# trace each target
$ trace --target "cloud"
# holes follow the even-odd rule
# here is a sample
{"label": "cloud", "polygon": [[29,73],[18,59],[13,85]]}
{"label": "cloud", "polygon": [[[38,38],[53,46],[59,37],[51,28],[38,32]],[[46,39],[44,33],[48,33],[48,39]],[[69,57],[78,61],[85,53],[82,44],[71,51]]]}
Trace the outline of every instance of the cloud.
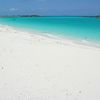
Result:
{"label": "cloud", "polygon": [[15,8],[10,8],[9,11],[17,11],[19,9]]}

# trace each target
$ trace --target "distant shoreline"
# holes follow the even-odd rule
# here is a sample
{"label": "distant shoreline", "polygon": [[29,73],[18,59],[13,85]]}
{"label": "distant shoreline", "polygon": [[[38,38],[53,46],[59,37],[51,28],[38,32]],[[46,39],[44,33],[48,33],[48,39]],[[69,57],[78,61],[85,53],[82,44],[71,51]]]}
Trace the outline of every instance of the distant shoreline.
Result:
{"label": "distant shoreline", "polygon": [[41,17],[38,15],[13,15],[11,16],[0,16],[0,18],[6,18],[19,17]]}
{"label": "distant shoreline", "polygon": [[11,15],[7,15],[5,16],[0,16],[0,18],[6,18],[19,17],[83,17],[96,18],[100,18],[100,16],[99,15],[95,16],[73,16],[67,15],[63,16],[65,15],[61,16],[63,15],[59,16],[46,16],[34,15],[13,15],[9,16]]}

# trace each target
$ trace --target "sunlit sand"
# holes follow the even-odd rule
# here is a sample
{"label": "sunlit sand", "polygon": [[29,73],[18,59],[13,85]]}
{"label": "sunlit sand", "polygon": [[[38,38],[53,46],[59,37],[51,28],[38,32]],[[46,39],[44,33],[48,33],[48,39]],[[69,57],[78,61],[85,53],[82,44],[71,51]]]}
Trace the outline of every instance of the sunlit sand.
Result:
{"label": "sunlit sand", "polygon": [[99,87],[100,83],[100,50],[99,48],[91,47],[79,44],[77,44],[69,40],[64,41],[62,40],[47,37],[39,35],[32,34],[25,32],[20,31],[8,26],[6,26],[0,25],[0,100],[99,100],[100,98],[100,91]]}

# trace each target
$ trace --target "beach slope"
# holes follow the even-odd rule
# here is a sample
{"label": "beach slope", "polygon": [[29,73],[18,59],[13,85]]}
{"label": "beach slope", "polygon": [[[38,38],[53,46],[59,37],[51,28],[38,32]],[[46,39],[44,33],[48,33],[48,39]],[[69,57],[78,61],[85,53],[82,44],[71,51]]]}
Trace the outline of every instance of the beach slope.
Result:
{"label": "beach slope", "polygon": [[0,100],[100,100],[100,49],[94,47],[84,46],[70,42],[66,42],[65,44],[61,41],[46,37],[19,31],[12,28],[12,27],[0,25]]}

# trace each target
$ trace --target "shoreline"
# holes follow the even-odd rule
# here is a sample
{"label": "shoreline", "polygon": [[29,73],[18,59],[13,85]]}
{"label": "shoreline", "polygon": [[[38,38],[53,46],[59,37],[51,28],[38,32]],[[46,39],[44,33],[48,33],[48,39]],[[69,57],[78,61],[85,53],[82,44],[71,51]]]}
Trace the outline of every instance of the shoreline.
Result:
{"label": "shoreline", "polygon": [[74,39],[69,39],[65,37],[66,38],[54,35],[52,35],[48,33],[45,34],[45,32],[43,32],[35,30],[29,32],[29,31],[23,29],[25,28],[20,29],[22,28],[17,28],[12,26],[6,25],[4,25],[0,24],[0,27],[9,28],[16,31],[21,32],[25,32],[26,34],[30,34],[32,36],[37,36],[37,38],[40,37],[45,39],[46,40],[50,39],[48,40],[50,41],[54,41],[60,43],[58,44],[68,45],[77,46],[85,48],[91,48],[100,49],[100,43],[96,43],[85,40],[80,40],[82,41]]}
{"label": "shoreline", "polygon": [[34,30],[34,34],[18,30],[12,27],[6,26],[1,26],[0,24],[0,94],[1,92],[0,100],[76,100],[96,100],[94,99],[100,100],[100,91],[99,87],[100,81],[100,49],[94,47],[86,46],[77,43],[71,42],[73,41],[68,40],[52,38],[43,36],[44,35],[39,35]]}

